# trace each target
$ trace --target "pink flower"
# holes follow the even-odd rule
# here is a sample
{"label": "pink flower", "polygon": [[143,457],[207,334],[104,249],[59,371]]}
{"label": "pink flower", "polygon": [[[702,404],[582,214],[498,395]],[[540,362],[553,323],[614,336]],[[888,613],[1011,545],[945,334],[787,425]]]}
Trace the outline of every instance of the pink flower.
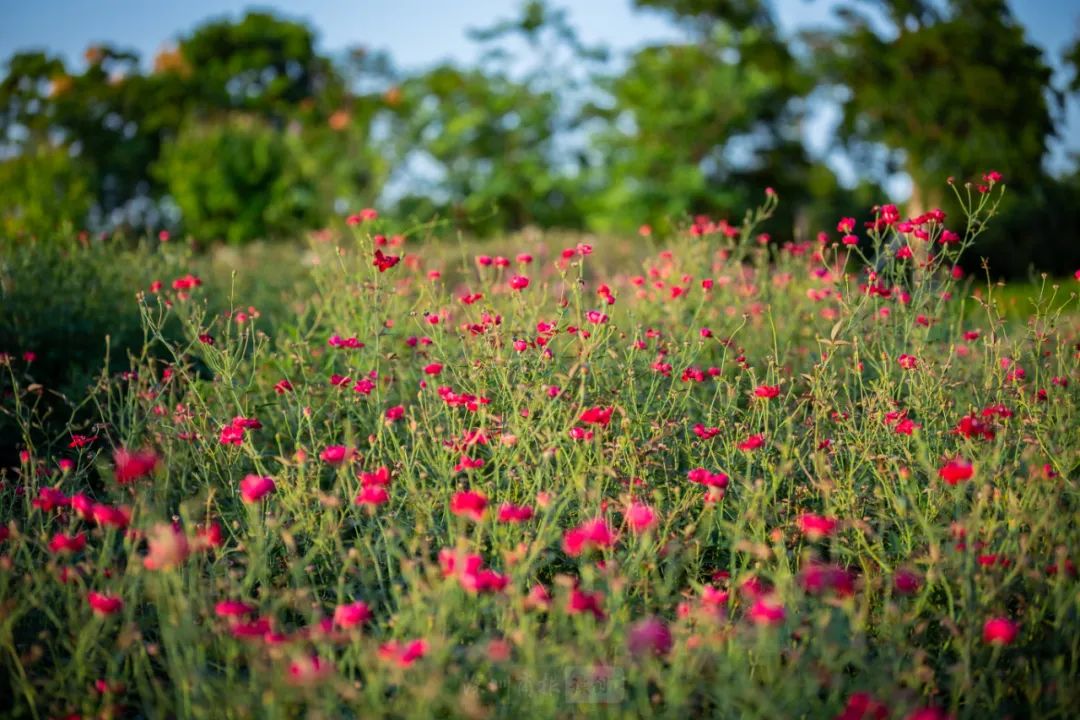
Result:
{"label": "pink flower", "polygon": [[88,602],[95,614],[103,617],[118,613],[122,608],[124,603],[121,598],[104,594],[98,593],[94,591],[89,591],[87,597]]}
{"label": "pink flower", "polygon": [[754,390],[755,397],[763,399],[769,399],[777,397],[780,393],[780,389],[779,385],[759,385]]}
{"label": "pink flower", "polygon": [[385,413],[386,420],[389,422],[394,422],[402,418],[405,413],[405,408],[401,404],[387,409]]}
{"label": "pink flower", "polygon": [[363,487],[356,497],[354,502],[358,505],[367,505],[375,507],[386,503],[389,499],[389,494],[386,488],[380,485],[369,485]]}
{"label": "pink flower", "polygon": [[73,536],[66,535],[62,533],[56,533],[49,542],[49,550],[55,554],[63,552],[78,552],[85,548],[86,544],[86,537],[83,532]]}
{"label": "pink flower", "polygon": [[691,482],[709,487],[722,489],[727,487],[730,478],[723,472],[712,472],[702,467],[690,470],[687,474],[688,480]]}
{"label": "pink flower", "polygon": [[528,277],[520,275],[515,275],[509,279],[509,283],[510,287],[515,290],[522,290],[528,287],[530,283],[530,279]]}
{"label": "pink flower", "polygon": [[911,370],[917,368],[918,361],[916,357],[908,354],[901,354],[897,360],[900,367],[906,370]]}
{"label": "pink flower", "polygon": [[760,448],[765,445],[765,439],[763,434],[756,434],[748,437],[746,440],[739,443],[738,448],[744,451],[752,451]]}
{"label": "pink flower", "polygon": [[501,523],[519,523],[528,521],[533,517],[534,511],[532,507],[527,505],[519,506],[509,503],[505,503],[500,506],[498,514],[498,521]]}
{"label": "pink flower", "polygon": [[614,408],[608,407],[595,406],[585,410],[580,416],[579,421],[583,423],[605,426],[609,425]]}
{"label": "pink flower", "polygon": [[893,583],[894,588],[897,593],[905,595],[915,594],[921,586],[922,582],[921,576],[913,571],[904,569],[900,569],[894,574]]}
{"label": "pink flower", "polygon": [[812,541],[815,541],[833,534],[838,524],[837,519],[810,513],[806,513],[799,516],[798,520],[798,524],[800,532]]}
{"label": "pink flower", "polygon": [[673,641],[672,635],[670,630],[664,621],[656,617],[650,617],[639,621],[632,625],[628,633],[628,648],[631,654],[636,656],[645,654],[666,655],[671,649]]}
{"label": "pink flower", "polygon": [[378,652],[380,658],[393,663],[402,668],[408,668],[425,655],[428,649],[428,644],[425,640],[420,639],[405,643],[400,643],[396,641],[390,641],[380,646]]}
{"label": "pink flower", "polygon": [[599,592],[591,593],[585,592],[573,587],[569,595],[566,609],[569,614],[578,614],[588,612],[592,614],[597,620],[602,620],[605,615],[602,608],[603,594]]}
{"label": "pink flower", "polygon": [[657,525],[659,519],[654,509],[647,504],[637,501],[632,501],[626,510],[624,515],[627,522],[631,529],[636,533],[643,533],[651,529]]}
{"label": "pink flower", "polygon": [[215,606],[215,613],[218,617],[227,618],[233,618],[246,616],[254,614],[258,609],[253,606],[240,600],[226,600],[218,602]]}
{"label": "pink flower", "polygon": [[143,560],[144,567],[149,570],[162,570],[176,567],[183,563],[190,553],[190,549],[187,537],[181,530],[170,523],[159,523],[150,530],[147,537],[148,545],[148,554]]}
{"label": "pink flower", "polygon": [[151,474],[156,468],[159,462],[159,458],[155,452],[149,449],[132,451],[121,448],[115,451],[113,456],[115,468],[115,477],[118,483],[126,484]]}
{"label": "pink flower", "polygon": [[352,629],[360,626],[372,618],[372,614],[370,608],[364,601],[356,601],[349,604],[336,606],[334,613],[333,621],[336,626],[342,629]]}
{"label": "pink flower", "polygon": [[786,612],[783,605],[767,597],[760,597],[755,600],[750,609],[748,615],[751,621],[757,625],[764,625],[775,626],[783,623],[786,616]]}
{"label": "pink flower", "polygon": [[353,455],[353,451],[342,445],[332,445],[327,447],[320,453],[320,458],[325,462],[331,465],[340,465]]}
{"label": "pink flower", "polygon": [[983,629],[983,636],[984,642],[994,645],[1008,645],[1014,642],[1019,632],[1019,625],[1007,618],[1003,617],[996,617],[987,620],[984,624]]}
{"label": "pink flower", "polygon": [[487,504],[487,499],[483,494],[473,491],[460,491],[455,493],[451,500],[450,507],[451,512],[456,515],[466,517],[477,522],[481,521]]}
{"label": "pink flower", "polygon": [[289,664],[287,672],[287,680],[291,685],[299,687],[308,687],[324,680],[335,672],[333,664],[314,655],[298,657]]}
{"label": "pink flower", "polygon": [[946,464],[939,469],[938,473],[940,478],[950,485],[956,485],[961,482],[969,480],[973,477],[973,466],[969,461],[958,458],[953,458],[946,462]]}
{"label": "pink flower", "polygon": [[272,478],[265,476],[258,476],[253,474],[249,474],[243,478],[240,483],[240,490],[242,499],[246,503],[253,503],[257,502],[272,492],[276,489],[276,484]]}
{"label": "pink flower", "polygon": [[590,549],[604,549],[613,546],[616,538],[614,533],[604,518],[598,517],[583,523],[577,527],[565,532],[563,539],[563,548],[568,555],[575,557]]}
{"label": "pink flower", "polygon": [[443,368],[443,364],[436,362],[426,365],[423,369],[424,373],[428,375],[435,376],[439,375]]}
{"label": "pink flower", "polygon": [[886,706],[867,693],[859,692],[850,695],[843,711],[834,720],[886,720],[889,714]]}

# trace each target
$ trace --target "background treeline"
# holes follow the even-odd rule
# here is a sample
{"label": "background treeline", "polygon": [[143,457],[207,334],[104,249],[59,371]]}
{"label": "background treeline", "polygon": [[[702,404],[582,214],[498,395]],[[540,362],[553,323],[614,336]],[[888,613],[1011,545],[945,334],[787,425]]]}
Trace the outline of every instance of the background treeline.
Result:
{"label": "background treeline", "polygon": [[[907,171],[915,186],[908,213],[951,204],[945,178],[970,179],[991,168],[1002,172],[1011,188],[1007,209],[969,261],[988,257],[996,275],[1023,274],[1031,267],[1062,274],[1080,267],[1080,174],[1047,172],[1048,145],[1062,124],[1064,98],[1080,86],[1055,87],[1047,57],[1029,41],[1004,0],[855,0],[838,4],[835,26],[784,34],[765,0],[634,0],[634,5],[667,14],[682,39],[641,48],[625,59],[581,42],[563,10],[527,1],[518,17],[472,33],[484,51],[475,65],[449,64],[403,73],[386,54],[354,50],[330,57],[317,51],[313,28],[263,12],[200,25],[146,65],[134,53],[110,46],[91,46],[80,70],[44,52],[20,52],[7,60],[0,83],[0,231],[7,239],[60,237],[83,231],[138,234],[166,229],[209,242],[294,237],[366,205],[415,219],[437,218],[469,234],[486,235],[532,226],[628,233],[647,223],[661,236],[697,213],[736,217],[769,186],[781,194],[782,210],[769,228],[777,240],[813,238],[820,230],[834,230],[837,218],[887,199],[878,184],[893,172]],[[832,103],[842,115],[828,152],[843,154],[856,169],[857,185],[843,185],[821,155],[806,148],[804,124],[816,103]],[[1080,42],[1062,60],[1073,69],[1080,60]]]}

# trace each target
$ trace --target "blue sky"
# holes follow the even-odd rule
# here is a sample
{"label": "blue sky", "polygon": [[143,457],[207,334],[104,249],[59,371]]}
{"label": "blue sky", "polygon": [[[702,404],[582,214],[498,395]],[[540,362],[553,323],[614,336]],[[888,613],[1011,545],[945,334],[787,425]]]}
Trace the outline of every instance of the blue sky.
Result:
{"label": "blue sky", "polygon": [[[414,69],[448,59],[468,62],[476,57],[476,47],[465,35],[468,28],[488,25],[498,18],[513,16],[521,0],[306,0],[291,2],[263,3],[240,0],[186,0],[182,2],[148,2],[144,0],[0,0],[0,57],[6,57],[16,50],[37,47],[60,53],[72,63],[80,63],[83,50],[92,42],[104,42],[135,49],[146,59],[178,35],[206,19],[224,15],[237,16],[248,8],[268,8],[282,14],[310,22],[317,30],[322,50],[333,51],[356,45],[389,50],[400,68]],[[570,19],[586,42],[603,43],[622,53],[649,42],[679,37],[662,15],[632,9],[630,0],[557,0],[552,4],[570,9]],[[1043,48],[1051,64],[1059,68],[1062,49],[1080,32],[1080,0],[1010,0],[1013,11],[1026,28],[1030,39]],[[831,0],[773,0],[777,16],[785,31],[830,22]],[[1062,167],[1069,152],[1080,152],[1080,103],[1069,101],[1061,138],[1055,143],[1051,166]],[[823,146],[834,117],[825,107],[816,113],[806,133],[811,148]],[[897,194],[904,193],[902,180],[894,185]]]}

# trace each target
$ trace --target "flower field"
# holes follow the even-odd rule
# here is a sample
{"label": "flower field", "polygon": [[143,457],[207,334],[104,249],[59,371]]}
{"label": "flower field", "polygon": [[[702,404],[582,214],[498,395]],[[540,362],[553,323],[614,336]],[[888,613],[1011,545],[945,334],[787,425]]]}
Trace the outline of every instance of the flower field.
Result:
{"label": "flower field", "polygon": [[620,244],[522,236],[481,246],[459,241],[423,242],[369,210],[314,238],[295,263],[305,282],[261,308],[223,277],[205,278],[179,242],[160,242],[151,267],[171,273],[125,291],[143,337],[121,373],[103,373],[83,396],[46,402],[34,347],[3,348],[0,387],[19,466],[4,469],[0,494],[0,712],[9,717],[664,717],[861,718],[1074,717],[1080,705],[1080,492],[1080,326],[1075,287],[1046,282],[1020,320],[1004,317],[986,280],[963,276],[954,263],[992,217],[1005,188],[989,173],[984,185],[955,188],[967,217],[901,217],[893,206],[878,207],[867,224],[848,218],[808,242],[769,243],[758,230],[780,201],[771,191],[740,221],[699,218],[676,235]]}

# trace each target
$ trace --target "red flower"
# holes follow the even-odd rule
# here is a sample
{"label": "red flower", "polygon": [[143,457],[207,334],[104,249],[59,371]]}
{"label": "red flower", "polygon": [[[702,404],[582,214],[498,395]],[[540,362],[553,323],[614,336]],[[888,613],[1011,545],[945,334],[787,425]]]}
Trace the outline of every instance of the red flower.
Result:
{"label": "red flower", "polygon": [[755,397],[763,399],[769,399],[777,397],[780,392],[780,385],[759,385],[753,390]]}
{"label": "red flower", "polygon": [[849,697],[844,709],[834,720],[885,720],[888,716],[888,710],[886,706],[867,693],[857,692]]}
{"label": "red flower", "polygon": [[801,533],[813,541],[832,535],[838,524],[837,519],[810,513],[800,515],[797,522]]}
{"label": "red flower", "polygon": [[436,362],[426,365],[423,369],[424,373],[428,375],[436,376],[440,374],[444,366],[441,363]]}
{"label": "red flower", "polygon": [[398,256],[384,254],[381,249],[375,249],[373,265],[378,268],[379,272],[382,273],[395,266],[400,262],[400,257]]}
{"label": "red flower", "polygon": [[320,453],[320,458],[325,462],[331,465],[339,465],[353,457],[355,452],[342,445],[332,445],[327,447]]}
{"label": "red flower", "polygon": [[190,547],[186,536],[181,530],[170,523],[159,523],[152,528],[148,534],[148,554],[143,560],[144,567],[149,570],[162,570],[179,566],[185,561],[190,552]]}
{"label": "red flower", "polygon": [[969,461],[958,458],[954,458],[949,460],[946,464],[939,469],[938,473],[940,478],[950,485],[955,485],[962,481],[966,481],[972,478],[973,474],[973,466]]}
{"label": "red flower", "polygon": [[89,591],[87,597],[88,602],[95,614],[103,617],[114,614],[120,611],[123,606],[123,602],[121,598],[95,592],[96,591]]}
{"label": "red flower", "polygon": [[917,368],[918,361],[916,357],[908,354],[902,354],[897,358],[899,366],[906,370],[911,370]]}
{"label": "red flower", "polygon": [[466,517],[477,522],[481,521],[487,504],[487,499],[483,494],[473,491],[460,491],[455,493],[451,500],[450,507],[451,512],[456,515]]}
{"label": "red flower", "polygon": [[596,518],[585,522],[577,527],[565,532],[563,539],[563,548],[568,555],[575,557],[590,549],[602,549],[611,547],[614,543],[616,538],[614,533],[604,518]]}
{"label": "red flower", "polygon": [[602,606],[603,596],[601,592],[589,593],[575,588],[570,591],[567,606],[567,612],[570,614],[578,614],[586,612],[591,613],[598,620],[602,620],[605,616]]}
{"label": "red flower", "polygon": [[746,440],[739,443],[738,448],[744,451],[752,451],[760,448],[765,445],[765,439],[763,434],[756,434],[748,437]]}
{"label": "red flower", "polygon": [[625,520],[632,530],[636,533],[643,533],[651,529],[657,525],[659,519],[654,509],[650,506],[644,503],[637,501],[632,501],[624,513]]}
{"label": "red flower", "polygon": [[117,482],[124,484],[129,483],[151,474],[157,467],[159,459],[156,453],[150,449],[131,451],[121,448],[114,452],[115,475]]}
{"label": "red flower", "polygon": [[334,612],[333,621],[336,626],[342,629],[352,629],[360,626],[372,618],[372,614],[368,605],[362,601],[357,601],[350,604],[342,605],[336,607]]}
{"label": "red flower", "polygon": [[515,290],[522,290],[528,287],[530,283],[530,279],[526,276],[519,275],[515,275],[509,279],[509,283],[510,287]]}
{"label": "red flower", "polygon": [[725,473],[721,472],[713,473],[702,467],[689,470],[687,477],[691,482],[703,485],[707,487],[721,488],[726,488],[729,482],[729,478]]}
{"label": "red flower", "polygon": [[614,408],[608,407],[594,406],[584,411],[578,420],[583,423],[605,426],[609,425]]}
{"label": "red flower", "polygon": [[86,545],[86,537],[83,532],[73,536],[69,536],[62,533],[56,533],[49,542],[49,548],[52,553],[71,552],[77,552],[82,550]]}
{"label": "red flower", "polygon": [[369,485],[363,487],[356,497],[354,502],[358,505],[363,505],[378,506],[386,503],[389,499],[389,494],[385,487],[378,485]]}
{"label": "red flower", "polygon": [[894,574],[893,583],[895,591],[900,594],[907,595],[916,593],[920,588],[922,583],[922,579],[920,575],[910,570],[900,569]]}
{"label": "red flower", "polygon": [[502,523],[520,523],[530,520],[534,515],[534,511],[532,507],[527,505],[519,506],[509,503],[505,503],[500,506],[498,513],[498,521]]}
{"label": "red flower", "polygon": [[215,606],[215,613],[218,617],[227,618],[232,618],[241,617],[253,614],[258,610],[253,606],[240,600],[226,600],[218,602]]}
{"label": "red flower", "polygon": [[664,621],[656,617],[649,617],[637,622],[629,629],[627,642],[629,651],[633,655],[653,654],[659,656],[666,655],[671,649],[673,642],[672,633]]}
{"label": "red flower", "polygon": [[380,658],[393,663],[402,668],[408,668],[425,655],[428,649],[428,644],[425,640],[420,639],[405,643],[400,643],[396,641],[387,642],[380,646],[378,652]]}
{"label": "red flower", "polygon": [[401,404],[387,409],[385,413],[386,420],[389,422],[394,422],[402,418],[405,413],[405,408]]}
{"label": "red flower", "polygon": [[994,645],[1008,645],[1014,642],[1019,632],[1019,628],[1018,624],[1005,617],[996,617],[987,620],[984,624],[983,629],[983,636],[984,642]]}
{"label": "red flower", "polygon": [[782,624],[786,616],[786,611],[783,605],[769,598],[763,597],[759,597],[754,602],[749,611],[748,615],[751,621],[757,625],[766,625],[773,626]]}
{"label": "red flower", "polygon": [[300,687],[310,686],[323,680],[333,674],[334,670],[333,664],[314,655],[297,658],[288,665],[287,678],[289,684]]}
{"label": "red flower", "polygon": [[247,503],[253,503],[257,502],[275,490],[276,486],[274,480],[269,477],[250,474],[243,478],[240,483],[240,490],[243,501]]}

